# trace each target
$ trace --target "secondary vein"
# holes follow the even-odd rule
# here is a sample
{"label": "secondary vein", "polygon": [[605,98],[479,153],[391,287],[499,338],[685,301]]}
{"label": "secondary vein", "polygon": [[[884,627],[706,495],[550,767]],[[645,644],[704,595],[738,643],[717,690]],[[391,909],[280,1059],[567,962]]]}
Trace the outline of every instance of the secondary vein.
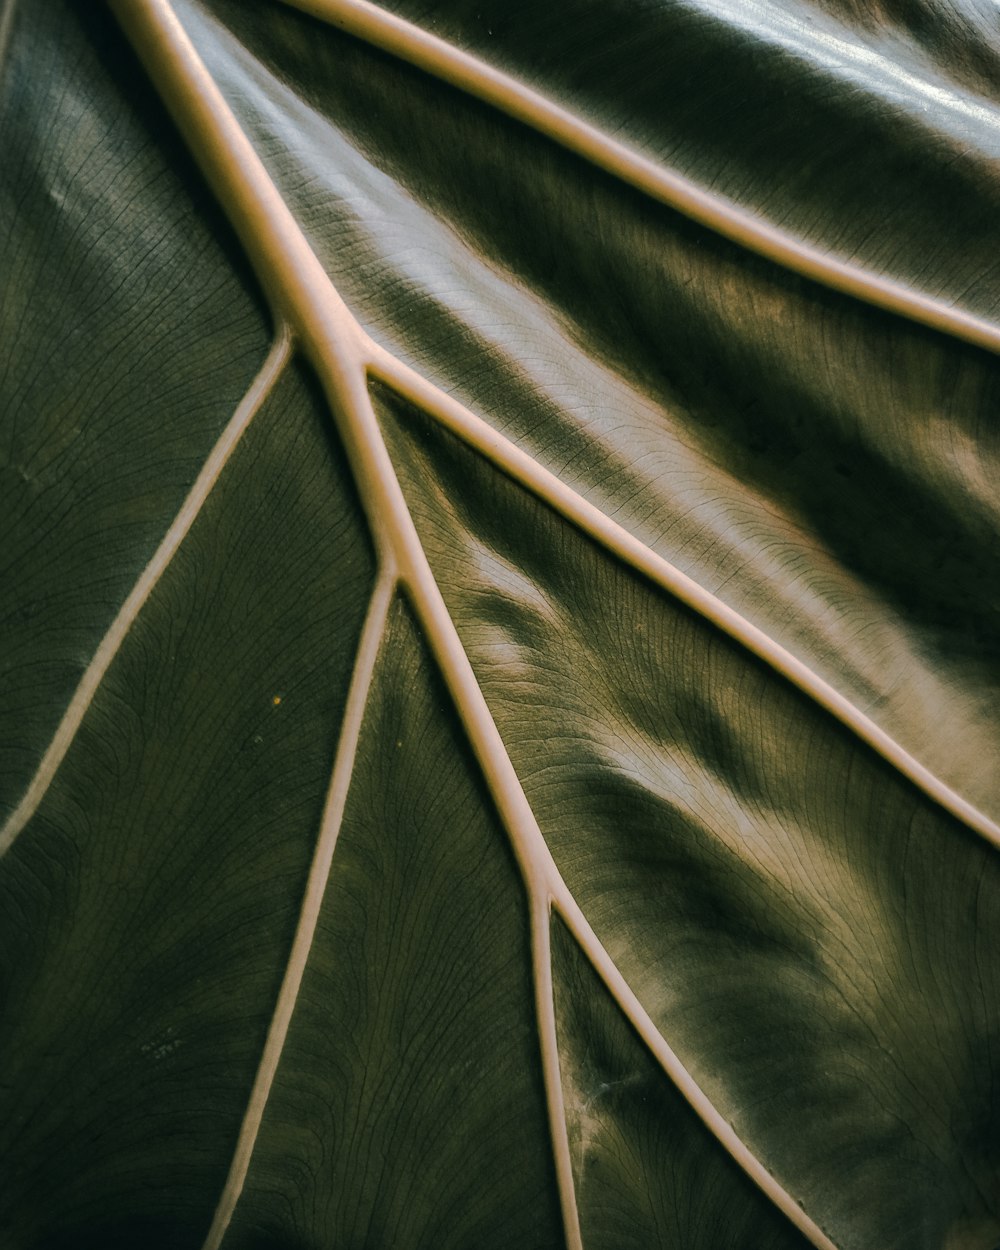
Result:
{"label": "secondary vein", "polygon": [[109,667],[118,653],[133,624],[186,537],[240,440],[262,404],[271,392],[291,355],[291,334],[282,322],[265,361],[209,455],[175,518],[99,644],[78,685],[23,797],[0,830],[0,857],[7,852],[38,809],[70,747]]}
{"label": "secondary vein", "polygon": [[287,1036],[314,938],[353,773],[363,720],[380,647],[397,581],[391,572],[382,571],[376,583],[360,639],[323,816],[290,953],[229,1170],[202,1250],[218,1250],[244,1185],[262,1119]]}
{"label": "secondary vein", "polygon": [[722,196],[669,169],[595,127],[526,84],[414,24],[365,0],[283,0],[287,5],[302,10],[488,104],[533,129],[644,194],[744,248],[821,285],[995,353],[1000,353],[1000,326],[883,275],[812,246]]}

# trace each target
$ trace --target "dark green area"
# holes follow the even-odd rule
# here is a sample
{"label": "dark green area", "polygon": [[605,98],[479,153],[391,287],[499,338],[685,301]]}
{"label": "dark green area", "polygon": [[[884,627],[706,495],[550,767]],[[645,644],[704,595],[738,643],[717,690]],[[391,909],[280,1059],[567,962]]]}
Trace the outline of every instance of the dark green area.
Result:
{"label": "dark green area", "polygon": [[[649,546],[788,648],[969,799],[997,812],[1000,717],[998,370],[995,358],[766,264],[463,94],[281,4],[177,0],[178,13],[320,260],[364,327]],[[994,849],[948,818],[804,696],[383,389],[378,409],[428,554],[514,766],[571,891],[666,1039],[738,1134],[841,1250],[994,1250],[1000,1242],[1000,864]],[[319,825],[375,561],[329,410],[304,366],[293,365],[259,415],[108,671],[39,811],[0,863],[0,1243],[2,1250],[198,1250],[222,1190],[286,962]],[[19,0],[0,84],[0,816],[15,807],[94,653],[266,355],[272,329],[242,253],[103,4]],[[456,709],[403,598],[391,610],[318,931],[226,1250],[555,1250],[564,1247],[539,1057],[524,888]],[[552,5],[389,0],[709,189],[833,252],[981,313],[996,310],[997,14],[977,0],[931,9],[927,0],[564,0]],[[557,924],[554,945],[558,1025],[585,1249],[791,1250],[796,1236],[679,1099]]]}
{"label": "dark green area", "polygon": [[561,1070],[582,1235],[588,1250],[804,1250],[809,1244],[730,1158],[646,1050],[561,922],[553,921],[553,967]]}
{"label": "dark green area", "polygon": [[270,330],[248,271],[163,110],[104,5],[29,0],[16,6],[11,42],[0,82],[0,544],[0,820],[16,805],[100,639],[169,525],[206,457],[265,357]]}
{"label": "dark green area", "polygon": [[0,1031],[4,1109],[0,1122],[0,1244],[13,1250],[179,1250],[200,1245],[221,1191],[288,952],[315,841],[373,567],[359,508],[312,381],[294,370],[251,426],[186,541],[123,645],[39,811],[0,864],[0,983],[5,989]]}

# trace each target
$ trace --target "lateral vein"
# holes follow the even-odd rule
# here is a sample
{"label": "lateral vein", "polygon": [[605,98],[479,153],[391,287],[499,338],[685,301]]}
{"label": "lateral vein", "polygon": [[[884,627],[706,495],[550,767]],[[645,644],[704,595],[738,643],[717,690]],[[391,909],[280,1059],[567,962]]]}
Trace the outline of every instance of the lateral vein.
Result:
{"label": "lateral vein", "polygon": [[530,899],[532,967],[542,1066],[550,1133],[567,1250],[584,1250],[576,1196],[560,1067],[555,1011],[551,948],[551,925],[550,896],[547,890],[534,890]]}
{"label": "lateral vein", "polygon": [[995,353],[1000,353],[1000,326],[890,278],[824,252],[684,176],[670,171],[635,149],[606,134],[519,80],[427,31],[365,0],[282,0],[287,5],[307,13],[418,68],[519,121],[644,194],[744,248],[821,285],[907,319]]}
{"label": "lateral vein", "polygon": [[262,1054],[227,1176],[202,1250],[218,1250],[243,1188],[263,1116],[288,1033],[314,937],[353,774],[360,735],[378,655],[397,581],[391,571],[382,571],[377,580],[361,634],[320,830],[302,901],[298,923]]}
{"label": "lateral vein", "polygon": [[183,542],[244,433],[276,383],[291,356],[292,346],[290,331],[282,321],[262,366],[209,455],[172,523],[99,644],[76,689],[23,797],[0,830],[0,858],[8,851],[39,807],[71,745],[107,671],[139,614]]}
{"label": "lateral vein", "polygon": [[794,1200],[753,1153],[735,1130],[716,1108],[670,1046],[595,933],[565,882],[560,877],[553,881],[553,904],[616,1003],[658,1065],[717,1139],[775,1206],[782,1210],[789,1219],[818,1250],[839,1250],[836,1246]]}

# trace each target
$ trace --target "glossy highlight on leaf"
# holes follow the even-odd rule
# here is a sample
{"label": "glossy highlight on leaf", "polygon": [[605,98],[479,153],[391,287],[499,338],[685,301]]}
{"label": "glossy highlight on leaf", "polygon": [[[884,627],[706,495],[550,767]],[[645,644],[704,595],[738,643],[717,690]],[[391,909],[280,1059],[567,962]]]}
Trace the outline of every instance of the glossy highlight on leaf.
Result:
{"label": "glossy highlight on leaf", "polygon": [[116,0],[106,7],[8,0],[0,26],[1,223],[0,538],[0,1248],[400,1247],[728,1250],[993,1250],[1000,1241],[1000,863],[997,430],[1000,329],[993,237],[999,24],[984,7],[716,0],[536,5],[410,0]]}

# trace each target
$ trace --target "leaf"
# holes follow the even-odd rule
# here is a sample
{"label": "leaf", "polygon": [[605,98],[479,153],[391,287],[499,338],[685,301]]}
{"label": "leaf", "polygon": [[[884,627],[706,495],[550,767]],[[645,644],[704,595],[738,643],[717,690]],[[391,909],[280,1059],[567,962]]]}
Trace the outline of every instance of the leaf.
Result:
{"label": "leaf", "polygon": [[998,724],[995,163],[997,29],[988,9],[701,0],[644,7],[565,0],[547,7],[297,0],[297,4],[123,0],[105,9],[48,0],[4,9],[2,388],[3,661],[0,670],[3,1248],[355,1246],[991,1250],[999,1243],[1000,799],[993,760]]}

